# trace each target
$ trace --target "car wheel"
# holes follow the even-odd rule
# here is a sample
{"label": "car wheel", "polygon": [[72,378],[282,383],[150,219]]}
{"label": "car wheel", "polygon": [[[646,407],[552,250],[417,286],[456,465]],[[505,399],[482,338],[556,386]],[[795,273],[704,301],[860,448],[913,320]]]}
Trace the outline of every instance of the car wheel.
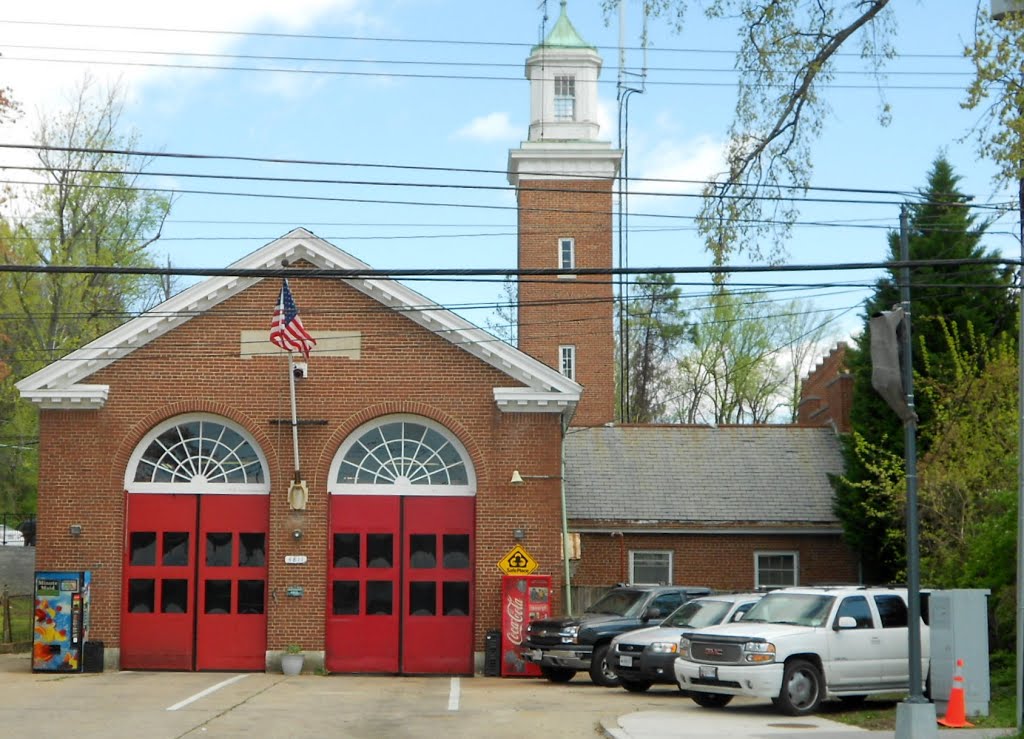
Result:
{"label": "car wheel", "polygon": [[592,681],[597,685],[604,687],[617,687],[620,681],[608,662],[607,657],[610,645],[604,644],[598,646],[594,649],[589,673]]}
{"label": "car wheel", "polygon": [[709,693],[693,691],[690,696],[695,703],[704,708],[723,708],[731,702],[733,696],[726,694]]}
{"label": "car wheel", "polygon": [[640,680],[638,681],[619,678],[619,682],[624,689],[630,692],[639,693],[646,692],[652,686],[652,682]]}
{"label": "car wheel", "polygon": [[817,709],[821,701],[823,680],[819,669],[811,662],[804,660],[793,660],[786,664],[782,685],[782,690],[778,699],[778,707],[783,713],[793,716],[802,716],[814,713]]}
{"label": "car wheel", "polygon": [[565,683],[571,681],[577,672],[571,669],[546,666],[541,666],[541,674],[549,681],[555,683]]}

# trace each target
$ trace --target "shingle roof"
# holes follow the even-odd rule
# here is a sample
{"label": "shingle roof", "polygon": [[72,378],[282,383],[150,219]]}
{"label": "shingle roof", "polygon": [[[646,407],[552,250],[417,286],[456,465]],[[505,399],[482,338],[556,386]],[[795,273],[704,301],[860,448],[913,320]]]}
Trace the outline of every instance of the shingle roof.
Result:
{"label": "shingle roof", "polygon": [[832,509],[833,492],[827,475],[843,471],[839,439],[830,428],[791,426],[623,426],[619,427],[571,428],[566,437],[566,510],[572,520],[618,520],[653,525],[717,526],[727,524],[837,525]]}

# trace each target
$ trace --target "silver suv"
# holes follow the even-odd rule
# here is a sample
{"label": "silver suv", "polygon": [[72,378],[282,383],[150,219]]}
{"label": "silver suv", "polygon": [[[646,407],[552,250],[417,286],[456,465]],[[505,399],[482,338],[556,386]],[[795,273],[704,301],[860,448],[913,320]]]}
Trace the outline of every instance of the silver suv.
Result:
{"label": "silver suv", "polygon": [[763,593],[724,593],[691,599],[677,609],[657,626],[640,629],[616,636],[612,641],[607,662],[619,678],[619,685],[631,692],[645,692],[655,683],[677,684],[672,665],[678,655],[679,640],[682,632],[737,621],[762,597]]}

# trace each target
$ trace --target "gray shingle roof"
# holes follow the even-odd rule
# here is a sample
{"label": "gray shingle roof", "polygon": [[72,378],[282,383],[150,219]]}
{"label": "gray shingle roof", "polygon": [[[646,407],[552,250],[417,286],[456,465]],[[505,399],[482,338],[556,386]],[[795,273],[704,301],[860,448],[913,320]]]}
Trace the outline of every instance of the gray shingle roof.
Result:
{"label": "gray shingle roof", "polygon": [[574,520],[612,520],[697,526],[747,523],[777,525],[837,525],[832,509],[833,493],[827,475],[843,471],[839,439],[830,428],[787,426],[735,426],[714,428],[699,426],[626,426],[570,429],[565,439],[567,516]]}

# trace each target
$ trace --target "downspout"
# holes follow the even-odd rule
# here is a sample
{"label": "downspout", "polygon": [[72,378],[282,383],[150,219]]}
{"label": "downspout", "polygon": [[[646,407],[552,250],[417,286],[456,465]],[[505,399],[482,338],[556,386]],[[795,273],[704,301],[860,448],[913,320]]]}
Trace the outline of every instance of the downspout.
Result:
{"label": "downspout", "polygon": [[560,492],[562,539],[565,592],[565,607],[566,615],[572,615],[571,577],[570,568],[571,543],[569,537],[567,521],[565,463],[565,440],[569,422],[568,418],[563,413],[562,420],[562,436],[560,446]]}

